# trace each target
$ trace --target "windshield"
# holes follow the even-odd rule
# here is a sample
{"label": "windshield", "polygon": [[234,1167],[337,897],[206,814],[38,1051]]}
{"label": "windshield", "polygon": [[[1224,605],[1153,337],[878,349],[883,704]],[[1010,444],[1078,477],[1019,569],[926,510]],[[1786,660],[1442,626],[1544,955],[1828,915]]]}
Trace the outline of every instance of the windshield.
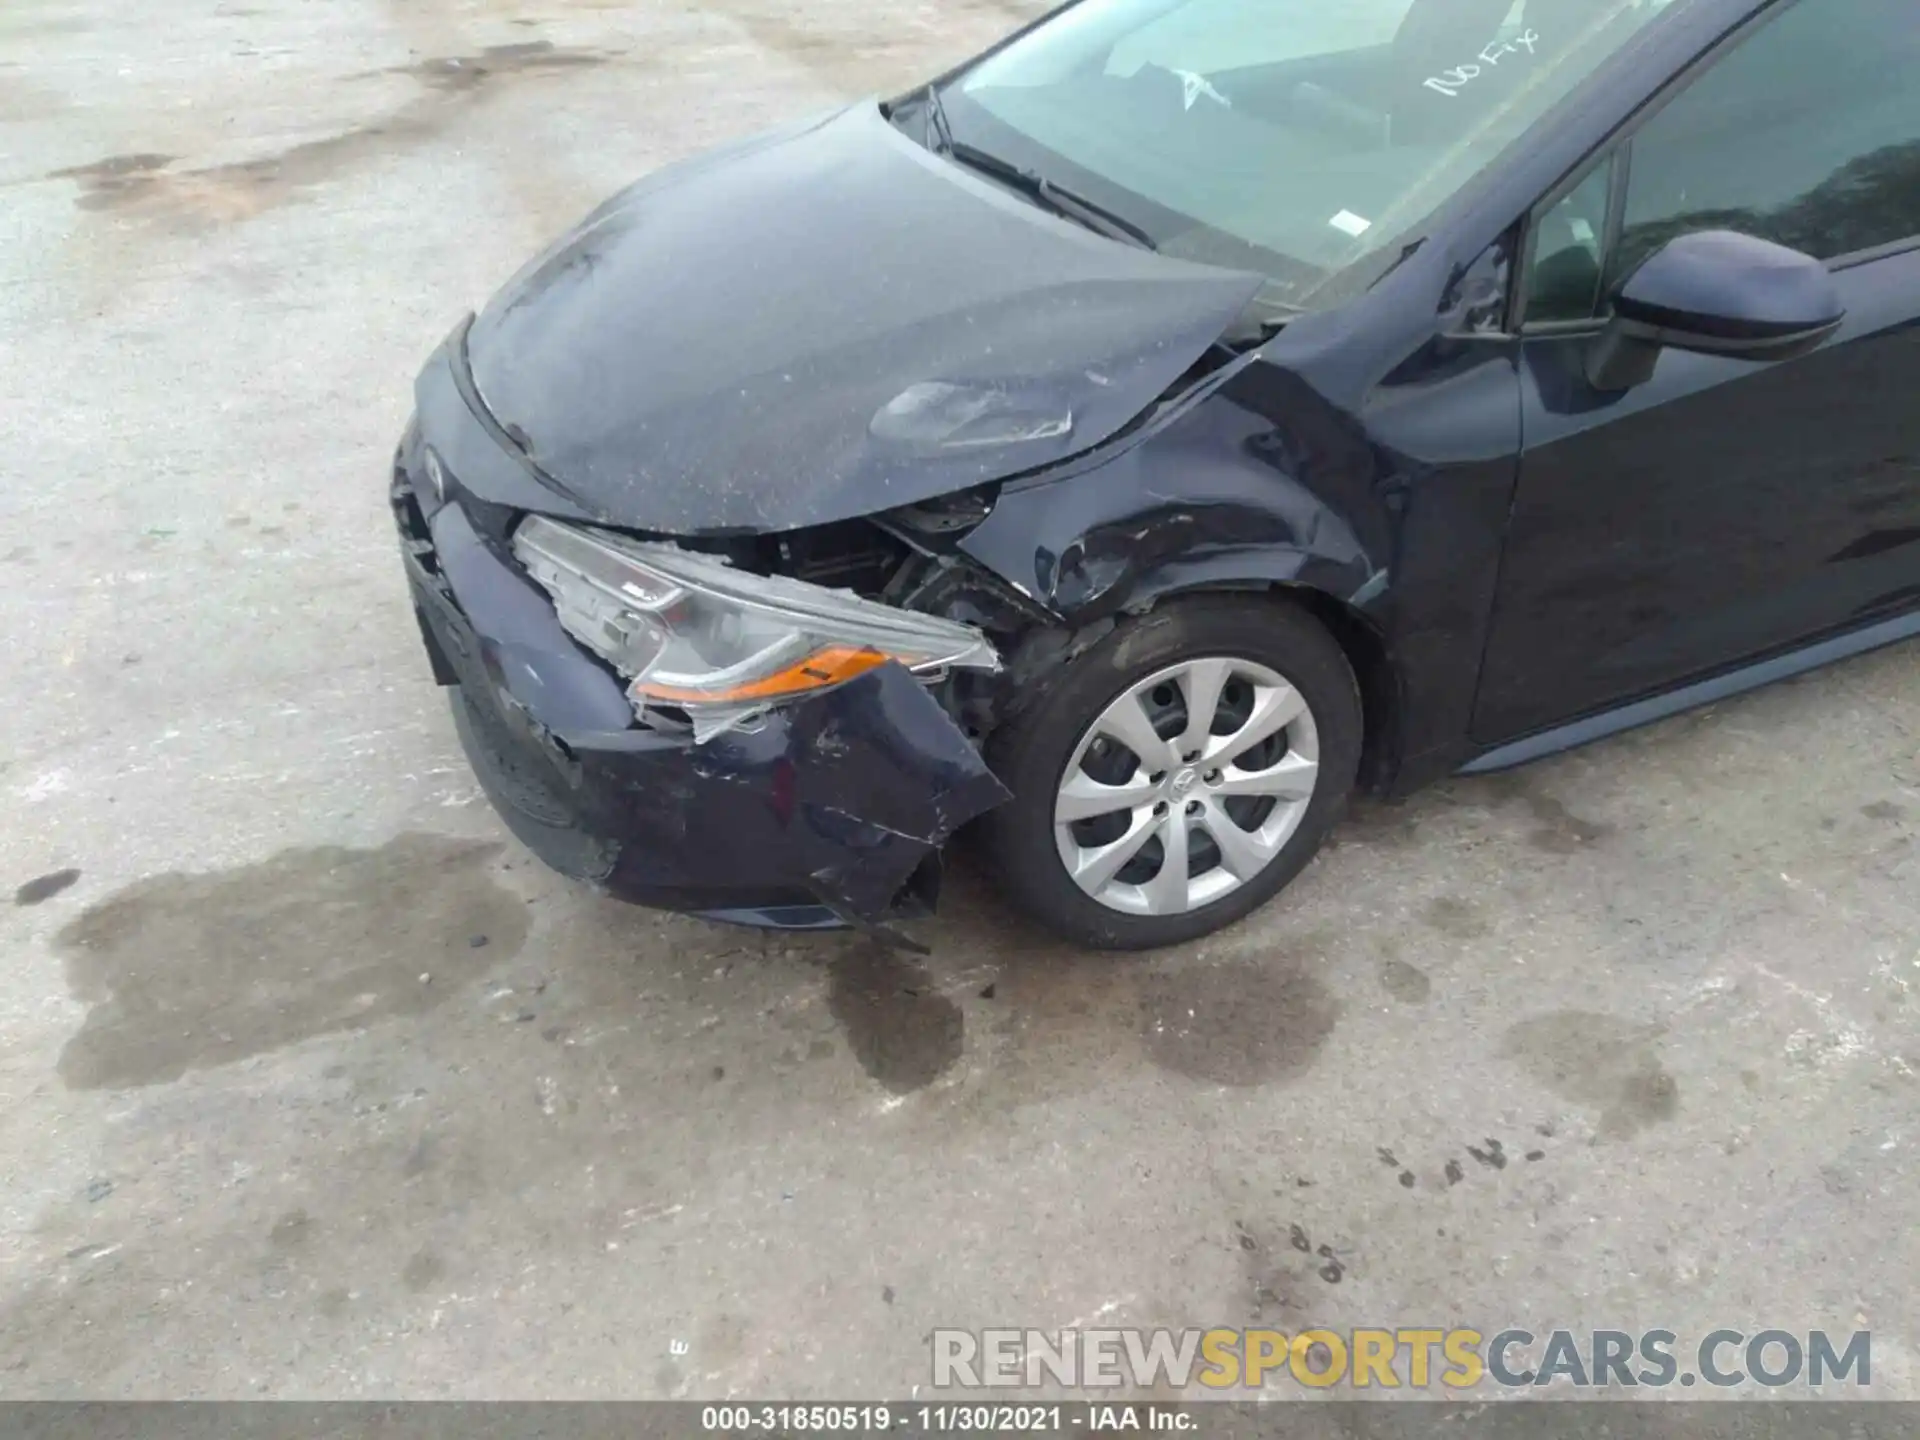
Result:
{"label": "windshield", "polygon": [[1298,309],[1329,304],[1373,282],[1433,213],[1671,0],[1083,0],[967,71],[943,92],[949,127],[958,139],[1066,184],[1134,223],[1167,253],[1266,273],[1269,299]]}

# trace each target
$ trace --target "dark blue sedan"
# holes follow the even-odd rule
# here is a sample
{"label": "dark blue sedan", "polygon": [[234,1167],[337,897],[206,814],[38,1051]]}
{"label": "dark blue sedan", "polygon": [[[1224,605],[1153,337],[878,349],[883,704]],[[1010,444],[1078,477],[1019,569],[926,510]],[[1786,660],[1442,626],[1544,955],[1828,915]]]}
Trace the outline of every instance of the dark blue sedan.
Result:
{"label": "dark blue sedan", "polygon": [[942,847],[966,830],[1021,908],[1079,943],[1128,949],[1201,936],[1268,901],[1313,858],[1356,785],[1395,794],[1449,773],[1501,769],[1920,631],[1920,8],[1896,0],[1078,0],[930,84],[756,136],[656,175],[609,199],[450,335],[425,368],[391,483],[422,634],[478,775],[509,826],[552,865],[635,901],[761,924],[881,929],[935,898]]}

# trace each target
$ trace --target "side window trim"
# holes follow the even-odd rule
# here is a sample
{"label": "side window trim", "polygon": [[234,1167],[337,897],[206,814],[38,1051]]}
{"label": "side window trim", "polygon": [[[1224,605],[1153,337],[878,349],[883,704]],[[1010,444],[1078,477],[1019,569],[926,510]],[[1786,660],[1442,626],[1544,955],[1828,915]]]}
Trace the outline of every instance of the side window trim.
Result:
{"label": "side window trim", "polygon": [[[1582,182],[1609,151],[1614,169],[1610,182],[1606,231],[1602,254],[1610,256],[1623,230],[1634,139],[1673,101],[1688,91],[1696,81],[1757,33],[1806,0],[1769,0],[1707,47],[1636,110],[1592,146],[1570,172],[1521,218],[1525,229],[1521,264],[1516,280],[1517,303],[1510,307],[1511,333],[1535,335],[1571,334],[1599,326],[1604,317],[1604,287],[1611,276],[1603,275],[1603,291],[1594,316],[1581,320],[1526,322],[1527,286],[1531,276],[1535,235],[1540,219]],[[1830,272],[1841,272],[1920,249],[1920,231],[1882,244],[1830,257],[1823,262]]]}
{"label": "side window trim", "polygon": [[1511,334],[1538,335],[1577,334],[1599,327],[1605,294],[1596,295],[1596,313],[1576,319],[1529,321],[1527,311],[1541,221],[1590,179],[1603,164],[1610,169],[1604,222],[1600,238],[1600,259],[1604,286],[1606,262],[1612,251],[1624,218],[1626,185],[1630,170],[1630,138],[1616,145],[1617,130],[1536,203],[1523,219],[1524,233],[1516,279],[1516,302],[1509,308]]}
{"label": "side window trim", "polygon": [[1624,233],[1627,204],[1631,184],[1636,133],[1628,133],[1621,138],[1612,151],[1612,168],[1606,215],[1606,224],[1602,256],[1602,276],[1599,296],[1596,301],[1596,314],[1605,314],[1607,302],[1607,288],[1617,247]]}
{"label": "side window trim", "polygon": [[1853,269],[1883,260],[1898,257],[1920,248],[1920,232],[1876,246],[1836,256],[1825,262],[1828,271],[1837,272]]}
{"label": "side window trim", "polygon": [[1629,148],[1638,131],[1744,40],[1796,4],[1799,0],[1770,0],[1707,46],[1640,106],[1604,135],[1570,168],[1569,172],[1520,218],[1526,229],[1521,267],[1517,281],[1520,302],[1510,309],[1512,333],[1573,333],[1599,325],[1598,315],[1579,321],[1539,322],[1538,328],[1529,328],[1526,321],[1526,286],[1531,275],[1535,234],[1539,219],[1575,189],[1610,150],[1615,168],[1609,187],[1607,244],[1616,237],[1616,211],[1623,219],[1625,200],[1624,174],[1617,157]]}

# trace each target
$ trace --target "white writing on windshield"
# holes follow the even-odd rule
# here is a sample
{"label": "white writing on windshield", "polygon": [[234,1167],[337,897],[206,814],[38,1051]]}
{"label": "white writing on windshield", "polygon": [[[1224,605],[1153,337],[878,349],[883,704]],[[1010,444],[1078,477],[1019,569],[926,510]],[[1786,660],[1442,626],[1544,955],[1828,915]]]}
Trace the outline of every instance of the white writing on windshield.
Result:
{"label": "white writing on windshield", "polygon": [[1423,82],[1425,87],[1450,97],[1457,96],[1464,87],[1489,69],[1496,68],[1505,57],[1523,52],[1530,56],[1534,54],[1539,38],[1535,30],[1527,29],[1510,40],[1498,40],[1485,47],[1476,58],[1478,63],[1469,63],[1429,78]]}

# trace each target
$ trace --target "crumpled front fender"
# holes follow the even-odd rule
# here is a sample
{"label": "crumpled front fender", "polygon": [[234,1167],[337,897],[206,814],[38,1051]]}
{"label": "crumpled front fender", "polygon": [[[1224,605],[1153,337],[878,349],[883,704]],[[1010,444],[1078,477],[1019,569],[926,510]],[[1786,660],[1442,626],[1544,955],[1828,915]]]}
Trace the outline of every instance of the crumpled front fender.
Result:
{"label": "crumpled front fender", "polygon": [[1012,798],[969,740],[928,691],[904,667],[890,662],[831,691],[773,712],[758,733],[729,732],[692,751],[694,771],[706,784],[730,786],[761,806],[778,840],[766,858],[848,921],[873,922],[886,911],[920,865],[963,825]]}

